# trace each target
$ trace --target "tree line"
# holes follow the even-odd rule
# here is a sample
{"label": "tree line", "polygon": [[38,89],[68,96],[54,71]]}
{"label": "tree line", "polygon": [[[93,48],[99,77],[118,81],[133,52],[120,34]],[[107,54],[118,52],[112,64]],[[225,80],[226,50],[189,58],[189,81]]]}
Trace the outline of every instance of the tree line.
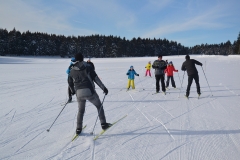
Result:
{"label": "tree line", "polygon": [[36,56],[52,56],[71,57],[75,54],[80,52],[86,57],[132,57],[155,56],[161,53],[163,56],[174,55],[198,54],[215,55],[223,55],[240,54],[240,32],[237,39],[232,45],[230,41],[219,44],[205,44],[197,45],[193,47],[186,47],[175,41],[170,41],[166,39],[159,39],[142,38],[138,37],[128,41],[125,37],[121,38],[116,36],[95,35],[87,36],[68,36],[36,32],[32,33],[28,31],[22,33],[14,28],[13,30],[9,31],[0,28],[0,55],[3,56],[8,55],[23,56],[27,55]]}

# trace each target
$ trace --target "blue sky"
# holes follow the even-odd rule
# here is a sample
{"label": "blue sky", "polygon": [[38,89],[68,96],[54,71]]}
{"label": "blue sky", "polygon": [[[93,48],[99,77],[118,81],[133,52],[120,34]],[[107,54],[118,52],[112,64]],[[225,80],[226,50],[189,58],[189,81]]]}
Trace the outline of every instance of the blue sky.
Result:
{"label": "blue sky", "polygon": [[157,38],[172,40],[187,46],[193,46],[199,44],[216,44],[230,40],[233,43],[237,38],[240,31],[240,0],[33,0],[0,0],[0,27],[9,31],[15,27],[19,31],[24,32],[28,30],[32,32],[36,31],[45,33],[69,36],[74,35],[92,35],[92,34],[120,36],[130,40],[134,37],[149,38]]}

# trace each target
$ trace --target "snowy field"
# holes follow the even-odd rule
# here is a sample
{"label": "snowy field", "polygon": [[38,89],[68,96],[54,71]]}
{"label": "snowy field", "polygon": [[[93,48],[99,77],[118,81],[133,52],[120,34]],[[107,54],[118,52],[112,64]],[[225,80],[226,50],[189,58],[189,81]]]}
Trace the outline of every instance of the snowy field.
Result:
{"label": "snowy field", "polygon": [[[97,117],[97,109],[87,101],[84,122],[87,126],[79,138],[71,143],[71,139],[74,135],[76,127],[76,117],[78,109],[75,95],[72,103],[68,104],[49,132],[46,131],[51,125],[63,107],[63,105],[67,100],[67,76],[65,72],[70,63],[70,59],[52,58],[10,57],[0,57],[0,160],[50,160],[54,159],[59,160],[127,160],[221,160],[235,160],[240,159],[240,73],[240,56],[190,56],[203,63],[203,67],[197,65],[202,93],[201,98],[197,100],[196,85],[193,81],[189,101],[184,96],[187,84],[187,75],[180,69],[185,56],[162,57],[173,62],[179,73],[175,73],[174,78],[178,89],[170,88],[165,96],[161,93],[152,95],[155,91],[155,78],[144,77],[147,61],[154,61],[157,57],[131,58],[105,58],[101,59],[93,58],[92,61],[95,65],[97,73],[109,91],[104,102],[104,106],[107,122],[113,122],[125,115],[128,116],[112,127],[94,142],[93,135],[89,134],[92,130]],[[135,77],[135,83],[136,89],[126,92],[127,79],[126,72],[132,64],[141,77]],[[102,131],[98,120],[95,130],[95,135]],[[96,88],[101,100],[105,96],[98,86]],[[180,94],[181,81],[184,75],[183,86]]]}

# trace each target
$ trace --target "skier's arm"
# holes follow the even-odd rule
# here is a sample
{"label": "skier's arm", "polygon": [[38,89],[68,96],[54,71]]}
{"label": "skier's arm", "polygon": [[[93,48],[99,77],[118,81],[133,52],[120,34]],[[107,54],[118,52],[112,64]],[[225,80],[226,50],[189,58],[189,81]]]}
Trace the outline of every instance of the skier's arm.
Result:
{"label": "skier's arm", "polygon": [[177,71],[173,65],[173,71],[178,72],[178,69]]}
{"label": "skier's arm", "polygon": [[139,76],[139,74],[137,74],[134,70],[134,74],[137,76]]}
{"label": "skier's arm", "polygon": [[202,63],[196,60],[194,60],[194,63],[198,65],[202,66]]}
{"label": "skier's arm", "polygon": [[72,66],[74,65],[72,64],[70,64],[70,65],[66,71],[67,74],[69,74]]}
{"label": "skier's arm", "polygon": [[167,67],[164,71],[164,73],[167,73],[168,68]]}
{"label": "skier's arm", "polygon": [[106,91],[104,91],[106,87],[104,85],[100,79],[99,78],[95,71],[94,71],[92,67],[90,69],[90,75],[92,80],[105,92]]}
{"label": "skier's arm", "polygon": [[157,67],[154,60],[152,67],[154,69],[158,68],[158,65]]}

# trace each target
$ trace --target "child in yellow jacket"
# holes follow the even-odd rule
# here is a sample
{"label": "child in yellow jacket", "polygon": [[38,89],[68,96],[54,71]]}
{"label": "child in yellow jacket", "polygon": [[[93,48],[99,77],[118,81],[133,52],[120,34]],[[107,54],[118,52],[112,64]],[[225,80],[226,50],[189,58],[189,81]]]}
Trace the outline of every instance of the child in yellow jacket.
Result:
{"label": "child in yellow jacket", "polygon": [[151,66],[151,62],[150,60],[146,66],[145,65],[146,70],[145,77],[149,74],[150,78],[151,76],[151,71],[150,73]]}

